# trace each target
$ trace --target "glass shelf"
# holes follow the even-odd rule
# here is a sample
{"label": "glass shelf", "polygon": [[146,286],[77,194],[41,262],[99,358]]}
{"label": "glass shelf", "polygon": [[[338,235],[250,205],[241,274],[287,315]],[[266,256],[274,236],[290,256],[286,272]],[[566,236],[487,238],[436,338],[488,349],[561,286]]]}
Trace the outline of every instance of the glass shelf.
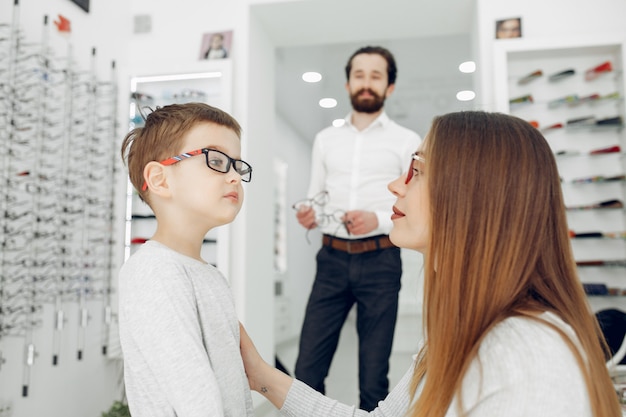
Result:
{"label": "glass shelf", "polygon": [[590,184],[623,182],[626,181],[626,175],[622,174],[621,175],[605,176],[601,175],[588,177],[578,178],[573,179],[569,181],[573,184],[580,185]]}
{"label": "glass shelf", "polygon": [[598,260],[580,261],[576,261],[576,265],[579,267],[599,267],[603,268],[608,267],[626,267],[626,259],[616,259],[614,260]]}
{"label": "glass shelf", "polygon": [[614,239],[612,240],[619,239],[626,239],[626,231],[620,232],[578,232],[570,231],[570,238],[575,239]]}

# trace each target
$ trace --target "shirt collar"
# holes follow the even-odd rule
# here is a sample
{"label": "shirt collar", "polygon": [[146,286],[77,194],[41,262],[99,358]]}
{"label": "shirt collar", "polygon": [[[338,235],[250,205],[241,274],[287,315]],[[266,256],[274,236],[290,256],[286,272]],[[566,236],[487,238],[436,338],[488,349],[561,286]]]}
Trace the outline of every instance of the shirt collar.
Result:
{"label": "shirt collar", "polygon": [[[390,123],[390,119],[384,110],[383,110],[379,116],[365,129],[363,130],[368,130],[378,125],[385,127]],[[351,117],[353,112],[351,112],[344,118],[346,125],[353,128],[353,126],[351,122]]]}

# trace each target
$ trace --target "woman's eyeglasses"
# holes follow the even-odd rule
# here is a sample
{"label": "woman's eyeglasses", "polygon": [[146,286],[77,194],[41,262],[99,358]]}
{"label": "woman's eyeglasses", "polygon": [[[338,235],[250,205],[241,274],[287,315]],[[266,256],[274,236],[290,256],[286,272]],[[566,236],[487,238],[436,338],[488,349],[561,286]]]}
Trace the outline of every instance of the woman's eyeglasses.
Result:
{"label": "woman's eyeglasses", "polygon": [[[188,152],[160,161],[160,164],[168,166],[175,164],[185,159],[202,154],[204,154],[206,159],[206,165],[211,169],[217,172],[224,173],[228,173],[232,166],[241,177],[242,181],[247,182],[251,182],[252,167],[246,162],[242,160],[232,158],[223,152],[213,149],[205,148]],[[142,191],[147,190],[147,183],[143,182]]]}
{"label": "woman's eyeglasses", "polygon": [[426,160],[420,155],[416,153],[411,154],[411,159],[409,167],[405,181],[405,184],[408,184],[411,180],[417,171],[419,175],[423,172],[419,169],[415,168],[414,164],[416,160],[417,161],[422,163],[425,164]]}

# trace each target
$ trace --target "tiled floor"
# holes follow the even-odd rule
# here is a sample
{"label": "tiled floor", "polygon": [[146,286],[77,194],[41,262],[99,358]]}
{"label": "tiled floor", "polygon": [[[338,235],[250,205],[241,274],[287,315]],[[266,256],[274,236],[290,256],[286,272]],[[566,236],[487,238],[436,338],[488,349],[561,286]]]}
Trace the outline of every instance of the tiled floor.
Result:
{"label": "tiled floor", "polygon": [[[357,361],[357,340],[354,318],[350,315],[342,331],[338,348],[334,358],[326,383],[327,395],[341,402],[352,405],[358,404]],[[413,330],[419,327],[419,319],[415,316],[405,316],[399,318],[394,341],[394,349],[390,361],[390,388],[392,388],[406,372],[412,362],[412,358],[415,353],[420,333]],[[298,345],[296,340],[278,346],[277,355],[288,371],[292,374],[297,356]],[[272,417],[280,415],[275,412],[260,417]]]}

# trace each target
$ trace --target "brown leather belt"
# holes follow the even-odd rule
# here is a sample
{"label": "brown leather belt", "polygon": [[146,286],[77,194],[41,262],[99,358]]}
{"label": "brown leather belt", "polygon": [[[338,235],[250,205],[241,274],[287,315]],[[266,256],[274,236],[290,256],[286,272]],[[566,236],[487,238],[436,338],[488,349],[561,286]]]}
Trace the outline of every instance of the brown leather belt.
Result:
{"label": "brown leather belt", "polygon": [[323,245],[338,250],[352,254],[359,254],[376,250],[390,248],[395,246],[390,240],[387,235],[382,235],[361,239],[350,240],[342,239],[324,234],[323,237]]}

